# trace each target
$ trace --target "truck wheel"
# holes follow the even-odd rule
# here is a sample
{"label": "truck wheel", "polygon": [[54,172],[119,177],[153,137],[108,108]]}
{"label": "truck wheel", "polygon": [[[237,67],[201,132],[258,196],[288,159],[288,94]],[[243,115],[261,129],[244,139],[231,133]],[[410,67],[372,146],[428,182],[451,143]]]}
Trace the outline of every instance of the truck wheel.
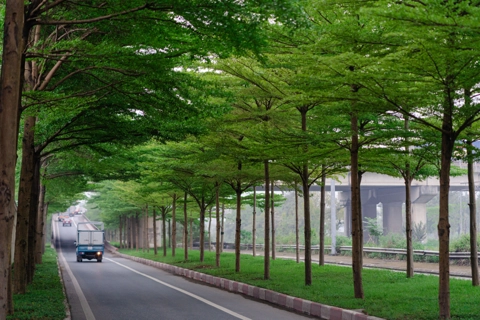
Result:
{"label": "truck wheel", "polygon": [[82,260],[81,256],[77,256],[77,262],[82,262],[83,258]]}
{"label": "truck wheel", "polygon": [[96,262],[102,262],[102,258],[100,258],[96,260],[98,261]]}

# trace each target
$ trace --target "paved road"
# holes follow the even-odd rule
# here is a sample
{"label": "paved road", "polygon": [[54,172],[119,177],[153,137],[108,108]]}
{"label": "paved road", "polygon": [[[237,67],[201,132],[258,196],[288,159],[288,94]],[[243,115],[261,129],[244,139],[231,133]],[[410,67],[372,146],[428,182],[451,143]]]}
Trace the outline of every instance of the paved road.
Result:
{"label": "paved road", "polygon": [[173,319],[178,320],[187,319],[204,320],[253,319],[274,319],[283,320],[305,319],[309,317],[273,307],[267,304],[247,299],[243,295],[231,293],[208,286],[196,283],[160,270],[106,253],[102,263],[95,260],[76,262],[74,241],[76,228],[76,217],[72,227],[63,227],[61,223],[55,224],[56,234],[59,235],[58,250],[61,270],[71,311],[71,318],[75,320],[142,319]]}

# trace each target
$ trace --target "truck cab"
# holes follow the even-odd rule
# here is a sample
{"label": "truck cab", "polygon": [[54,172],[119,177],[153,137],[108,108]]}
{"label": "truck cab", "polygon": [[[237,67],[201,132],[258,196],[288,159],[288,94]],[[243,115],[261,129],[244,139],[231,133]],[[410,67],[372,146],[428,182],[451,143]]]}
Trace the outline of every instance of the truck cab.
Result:
{"label": "truck cab", "polygon": [[89,222],[77,222],[77,235],[75,243],[76,247],[76,252],[77,262],[82,262],[84,258],[90,260],[95,259],[99,262],[101,262],[103,258],[104,252],[104,226],[103,222],[87,221]]}

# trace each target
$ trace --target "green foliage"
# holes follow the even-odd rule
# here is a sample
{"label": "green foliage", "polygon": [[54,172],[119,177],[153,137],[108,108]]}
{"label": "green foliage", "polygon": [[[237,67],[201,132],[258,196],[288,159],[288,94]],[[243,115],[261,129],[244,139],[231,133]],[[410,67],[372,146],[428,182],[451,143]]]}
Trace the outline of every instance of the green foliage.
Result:
{"label": "green foliage", "polygon": [[421,243],[425,240],[427,235],[426,226],[421,220],[419,223],[415,223],[413,224],[412,233],[412,240],[417,242]]}
{"label": "green foliage", "polygon": [[352,244],[352,239],[348,237],[344,236],[337,236],[336,239],[336,252],[340,252],[340,247],[343,246],[351,246]]}
{"label": "green foliage", "polygon": [[252,241],[252,232],[244,230],[241,230],[240,239],[241,237],[241,243],[251,243]]}
{"label": "green foliage", "polygon": [[377,223],[377,219],[373,218],[365,217],[365,228],[368,232],[370,237],[373,241],[374,243],[378,243],[378,241],[379,237],[383,235],[383,230],[381,226]]}
{"label": "green foliage", "polygon": [[400,234],[392,234],[394,233],[384,236],[380,237],[379,242],[381,247],[386,248],[394,248],[405,249],[406,247],[406,239],[404,235]]}
{"label": "green foliage", "polygon": [[[450,243],[450,251],[455,252],[470,252],[471,248],[470,243],[470,235],[468,234],[464,234],[457,238],[452,240]],[[480,234],[477,234],[477,248],[480,248]]]}

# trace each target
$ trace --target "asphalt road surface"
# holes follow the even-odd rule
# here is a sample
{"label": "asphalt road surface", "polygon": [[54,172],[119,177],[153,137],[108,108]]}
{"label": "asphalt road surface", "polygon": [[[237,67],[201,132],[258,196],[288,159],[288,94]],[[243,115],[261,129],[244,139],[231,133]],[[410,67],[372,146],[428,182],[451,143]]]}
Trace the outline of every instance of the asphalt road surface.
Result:
{"label": "asphalt road surface", "polygon": [[54,222],[55,233],[57,237],[57,249],[71,313],[71,320],[93,320],[126,319],[130,320],[151,319],[172,319],[216,320],[239,319],[285,320],[308,319],[308,316],[294,313],[260,302],[249,299],[240,294],[236,294],[185,279],[152,267],[114,256],[106,252],[102,262],[85,260],[77,263],[74,244],[78,217],[74,217],[72,227],[63,227],[61,222]]}

